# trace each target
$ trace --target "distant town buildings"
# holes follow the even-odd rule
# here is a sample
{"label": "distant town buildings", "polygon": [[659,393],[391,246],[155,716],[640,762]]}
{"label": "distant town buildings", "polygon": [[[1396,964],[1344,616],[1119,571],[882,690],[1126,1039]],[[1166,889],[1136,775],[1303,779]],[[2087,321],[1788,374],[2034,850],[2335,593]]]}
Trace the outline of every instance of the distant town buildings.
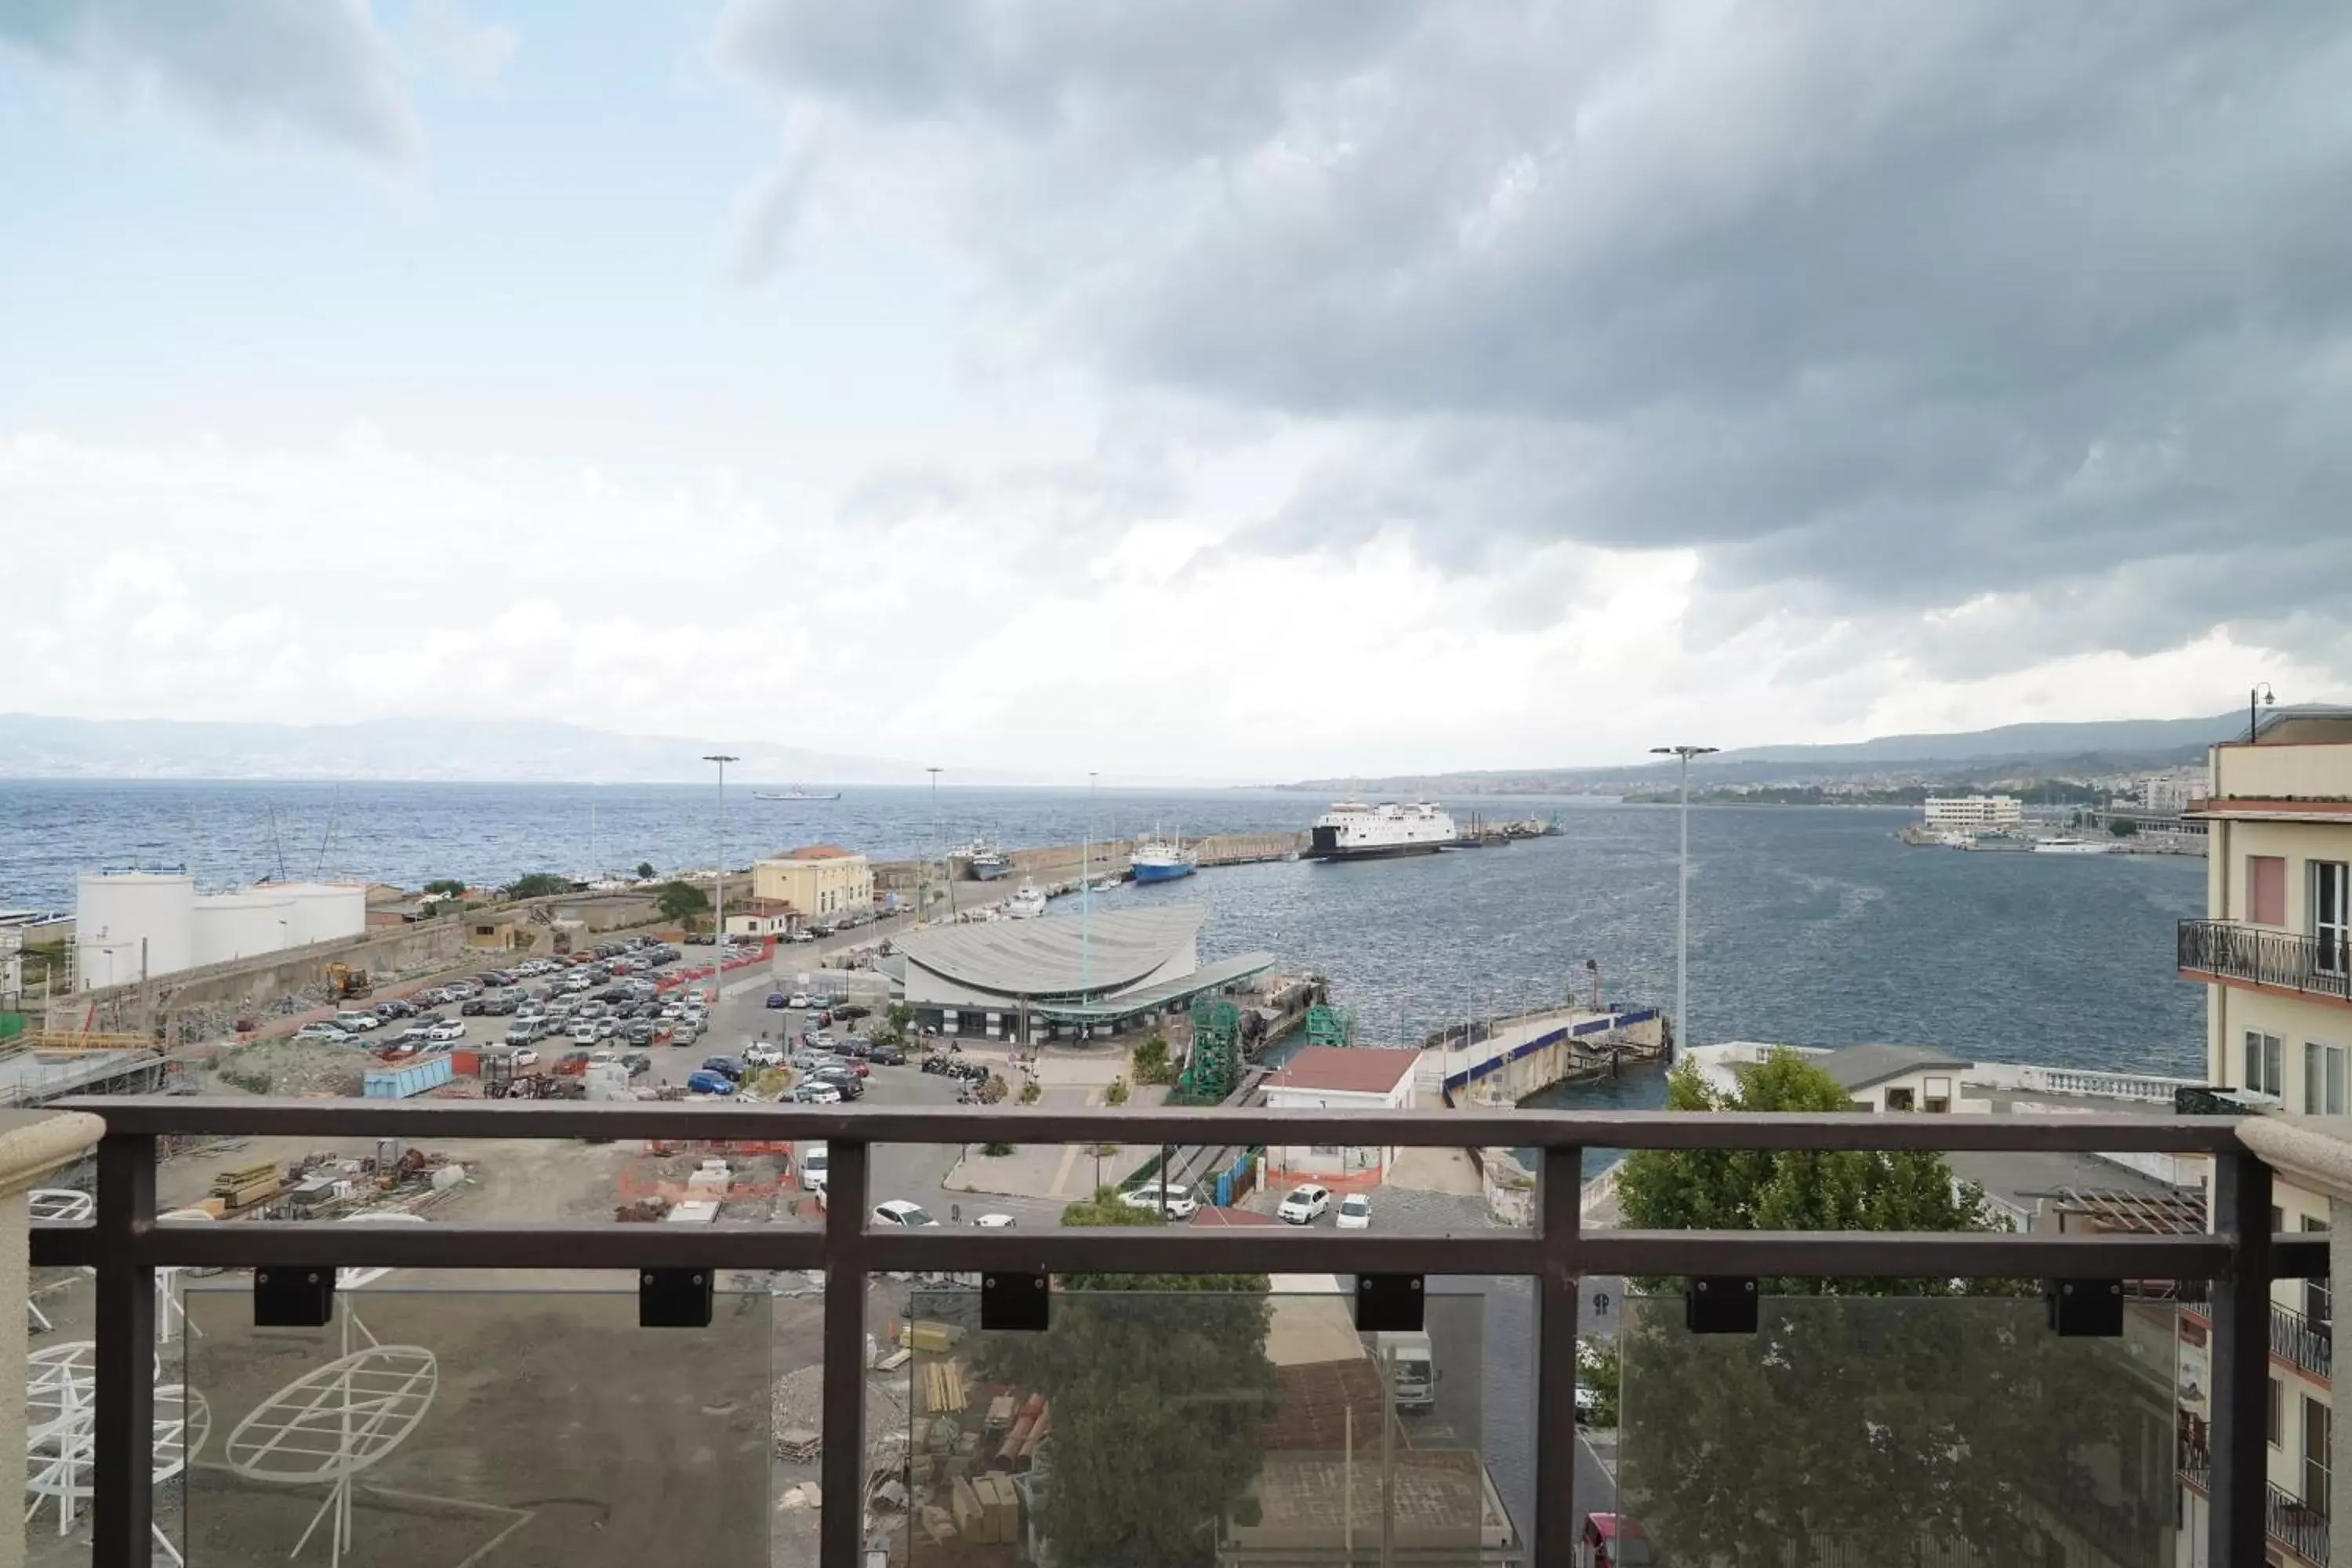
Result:
{"label": "distant town buildings", "polygon": [[2151,813],[2178,815],[2187,810],[2191,802],[2204,797],[2208,790],[2208,773],[2203,767],[2175,769],[2144,774],[2136,779],[2133,791],[2140,805]]}
{"label": "distant town buildings", "polygon": [[874,874],[866,856],[836,846],[810,844],[760,860],[753,865],[752,899],[787,905],[805,918],[815,919],[870,908],[874,900]]}
{"label": "distant town buildings", "polygon": [[2022,804],[2017,797],[2005,795],[1929,797],[1923,803],[1927,826],[1961,829],[1995,828],[2020,825],[2023,818]]}

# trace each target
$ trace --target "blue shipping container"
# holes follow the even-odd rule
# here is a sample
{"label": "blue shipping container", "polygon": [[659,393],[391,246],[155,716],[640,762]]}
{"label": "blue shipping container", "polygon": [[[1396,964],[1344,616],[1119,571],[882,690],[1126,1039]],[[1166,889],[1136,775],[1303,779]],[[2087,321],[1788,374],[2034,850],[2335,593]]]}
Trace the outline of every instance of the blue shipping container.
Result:
{"label": "blue shipping container", "polygon": [[398,1067],[367,1071],[363,1082],[363,1098],[394,1100],[413,1097],[454,1079],[454,1064],[448,1053],[441,1053]]}

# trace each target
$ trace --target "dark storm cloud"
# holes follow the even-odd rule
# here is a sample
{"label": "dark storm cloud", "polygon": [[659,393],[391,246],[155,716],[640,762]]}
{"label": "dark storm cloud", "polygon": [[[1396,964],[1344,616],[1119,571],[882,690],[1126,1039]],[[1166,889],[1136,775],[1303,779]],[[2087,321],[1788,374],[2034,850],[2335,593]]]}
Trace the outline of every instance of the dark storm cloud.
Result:
{"label": "dark storm cloud", "polygon": [[[2329,3],[2231,8],[2177,0],[2095,7],[2011,4],[1268,5],[844,7],[814,0],[741,0],[721,28],[721,58],[793,102],[847,116],[879,159],[900,133],[947,164],[958,239],[993,266],[995,294],[1045,346],[1087,360],[1114,381],[1360,431],[1264,523],[1266,548],[1317,549],[1400,531],[1449,570],[1486,572],[1518,541],[1701,549],[1707,592],[1864,619],[1945,668],[2007,667],[2089,647],[2161,649],[2230,620],[2336,658],[2337,582],[2351,580],[2352,369],[2352,13]],[[1921,615],[2006,597],[2000,617]]]}
{"label": "dark storm cloud", "polygon": [[52,66],[84,73],[111,91],[156,90],[230,135],[275,131],[323,142],[372,161],[394,163],[415,155],[420,136],[400,86],[391,47],[363,0],[12,0],[0,7],[0,43],[13,44]]}

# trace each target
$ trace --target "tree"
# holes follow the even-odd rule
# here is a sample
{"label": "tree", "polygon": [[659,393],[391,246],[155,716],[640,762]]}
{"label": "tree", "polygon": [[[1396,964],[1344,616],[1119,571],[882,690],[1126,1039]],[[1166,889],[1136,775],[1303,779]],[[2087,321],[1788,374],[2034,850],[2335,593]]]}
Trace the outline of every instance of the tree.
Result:
{"label": "tree", "polygon": [[673,880],[664,885],[656,894],[656,909],[665,920],[683,924],[695,916],[710,910],[709,896],[696,885],[680,880]]}
{"label": "tree", "polygon": [[1104,1098],[1107,1106],[1120,1107],[1128,1103],[1130,1094],[1128,1085],[1123,1079],[1115,1078],[1106,1089]]}
{"label": "tree", "polygon": [[467,890],[467,884],[461,879],[440,879],[426,883],[424,889],[425,894],[453,898],[461,898]]}
{"label": "tree", "polygon": [[1141,1084],[1166,1085],[1177,1082],[1178,1070],[1171,1057],[1169,1044],[1164,1035],[1156,1030],[1136,1048],[1133,1057],[1134,1079]]}
{"label": "tree", "polygon": [[560,895],[575,890],[575,885],[571,879],[551,873],[540,872],[522,876],[504,889],[506,897],[515,900],[531,899]]}
{"label": "tree", "polygon": [[2117,818],[2110,821],[2109,829],[2112,836],[2119,838],[2130,837],[2139,833],[2139,825],[2136,820],[2128,818]]}
{"label": "tree", "polygon": [[[1826,1560],[1901,1563],[1942,1560],[1941,1548],[1965,1541],[1983,1561],[2036,1561],[2043,1532],[2076,1530],[2097,1510],[2111,1555],[2152,1562],[2171,1505],[2153,1482],[2127,1482],[2120,1513],[2098,1480],[2147,1427],[2160,1431],[2170,1422],[2169,1365],[2149,1372],[2126,1341],[2059,1340],[2045,1328],[2043,1306],[2010,1281],[1765,1279],[1757,1335],[1690,1335],[1674,1298],[1628,1301],[1622,1349],[1622,1498],[1665,1560],[1766,1565]],[[1643,1151],[1627,1156],[1619,1183],[1628,1226],[1647,1229],[1960,1231],[2001,1228],[1973,1184],[1957,1183],[1939,1154],[1861,1152]],[[1737,1091],[1717,1094],[1687,1063],[1669,1079],[1669,1108],[1681,1110],[1851,1111],[1848,1094],[1810,1061],[1783,1051],[1742,1072]]]}
{"label": "tree", "polygon": [[[976,1352],[984,1376],[1044,1391],[1053,1409],[1054,1467],[1039,1505],[1038,1524],[1060,1561],[1118,1568],[1199,1568],[1213,1557],[1214,1521],[1239,1503],[1259,1472],[1258,1433],[1276,1407],[1276,1384],[1265,1347],[1272,1318],[1267,1279],[1262,1275],[1076,1275],[1058,1277],[1047,1333],[984,1335]],[[1153,1226],[1158,1216],[1122,1203],[1116,1188],[1106,1186],[1063,1211],[1065,1226]]]}
{"label": "tree", "polygon": [[638,880],[650,880],[656,874],[655,866],[649,861],[641,861],[636,868],[635,874]]}

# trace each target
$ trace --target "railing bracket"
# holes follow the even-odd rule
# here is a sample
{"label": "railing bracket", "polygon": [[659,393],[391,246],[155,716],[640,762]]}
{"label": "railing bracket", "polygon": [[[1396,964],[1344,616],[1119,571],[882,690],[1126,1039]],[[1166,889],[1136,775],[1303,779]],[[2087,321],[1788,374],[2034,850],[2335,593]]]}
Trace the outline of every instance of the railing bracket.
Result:
{"label": "railing bracket", "polygon": [[1686,1331],[1696,1334],[1754,1334],[1759,1326],[1759,1287],[1755,1277],[1691,1277],[1685,1287]]}
{"label": "railing bracket", "polygon": [[2124,1328],[2124,1298],[2122,1282],[2117,1279],[2064,1279],[2044,1282],[2050,1326],[2059,1337],[2121,1337]]}
{"label": "railing bracket", "polygon": [[254,1326],[257,1328],[311,1328],[326,1326],[332,1319],[336,1273],[331,1268],[271,1267],[257,1269],[254,1279]]}
{"label": "railing bracket", "polygon": [[1355,1326],[1359,1332],[1417,1332],[1424,1328],[1424,1277],[1420,1275],[1359,1275],[1356,1279]]}
{"label": "railing bracket", "polygon": [[647,1328],[709,1328],[713,1321],[714,1289],[712,1269],[692,1268],[645,1269],[639,1275],[639,1325]]}
{"label": "railing bracket", "polygon": [[1050,1291],[1046,1274],[997,1272],[982,1274],[981,1292],[981,1327],[986,1331],[1038,1332],[1049,1327]]}

